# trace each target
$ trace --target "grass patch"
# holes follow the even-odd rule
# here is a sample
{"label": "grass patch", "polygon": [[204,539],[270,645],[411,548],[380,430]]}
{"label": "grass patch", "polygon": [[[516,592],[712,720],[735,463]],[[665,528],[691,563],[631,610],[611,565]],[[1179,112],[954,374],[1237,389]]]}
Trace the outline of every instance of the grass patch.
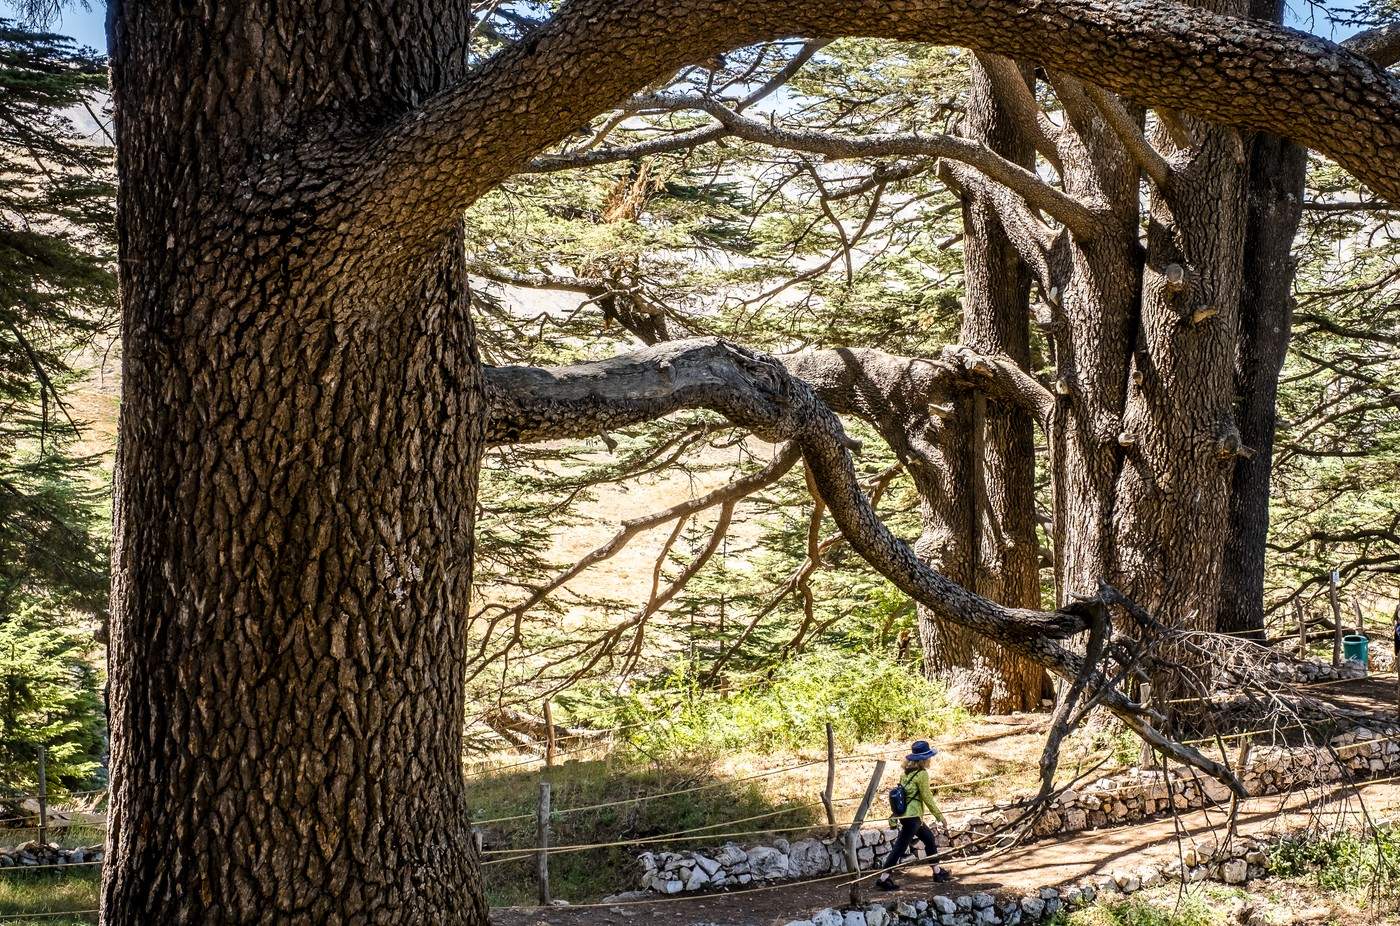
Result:
{"label": "grass patch", "polygon": [[[732,837],[739,841],[762,839],[765,834],[794,827],[805,829],[824,820],[821,808],[809,806],[818,796],[785,790],[783,777],[745,781],[727,780],[717,769],[697,764],[643,764],[623,758],[605,761],[568,763],[549,772],[552,807],[572,808],[623,801],[650,795],[663,795],[653,799],[551,816],[551,843],[559,846],[630,841],[626,844],[550,855],[551,884],[554,895],[579,903],[634,887],[635,857],[642,849],[699,848],[722,843],[724,833],[745,832],[753,835]],[[530,849],[537,843],[535,814],[540,773],[524,773],[471,782],[468,793],[478,819],[522,817],[481,825],[488,864],[484,870],[489,898],[494,906],[534,903],[534,856],[511,861],[501,850]],[[696,829],[695,838],[650,842],[663,835]],[[763,819],[744,822],[745,818],[761,815]]]}
{"label": "grass patch", "polygon": [[97,923],[97,913],[72,916],[46,916],[42,914],[82,910],[96,910],[98,906],[101,874],[99,866],[85,866],[67,870],[26,871],[16,868],[0,869],[0,916],[20,918],[6,921],[6,926],[74,926]]}
{"label": "grass patch", "polygon": [[[48,842],[66,848],[84,847],[103,844],[105,840],[105,828],[91,825],[75,825],[62,827],[49,826],[46,835]],[[13,847],[29,841],[38,841],[39,835],[38,827],[30,828],[19,827],[0,830],[0,846]]]}
{"label": "grass patch", "polygon": [[1106,901],[1068,915],[1061,914],[1051,921],[1056,926],[1222,926],[1227,920],[1220,907],[1211,903],[1200,892],[1182,897],[1170,907],[1158,905],[1147,899],[1137,896]]}
{"label": "grass patch", "polygon": [[1393,907],[1400,904],[1400,826],[1379,827],[1370,837],[1349,831],[1340,831],[1320,836],[1306,836],[1285,840],[1270,853],[1269,867],[1272,874],[1288,878],[1309,877],[1324,890],[1385,901]]}

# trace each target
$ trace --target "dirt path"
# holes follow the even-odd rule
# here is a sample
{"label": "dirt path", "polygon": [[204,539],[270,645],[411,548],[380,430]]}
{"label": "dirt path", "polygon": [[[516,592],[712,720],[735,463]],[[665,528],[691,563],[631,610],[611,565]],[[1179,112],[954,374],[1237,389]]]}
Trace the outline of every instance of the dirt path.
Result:
{"label": "dirt path", "polygon": [[1381,675],[1352,680],[1332,685],[1319,686],[1308,690],[1311,695],[1349,709],[1365,712],[1393,721],[1396,713],[1397,701],[1397,681],[1393,675]]}
{"label": "dirt path", "polygon": [[[1227,814],[1222,810],[1210,810],[1118,828],[1083,832],[1067,837],[1024,845],[993,857],[949,863],[955,881],[936,886],[921,867],[904,872],[902,890],[880,896],[913,899],[940,893],[955,895],[981,891],[1019,896],[1045,886],[1057,886],[1122,868],[1137,869],[1151,856],[1169,858],[1176,853],[1178,831],[1187,839],[1205,840],[1222,833]],[[824,908],[844,904],[849,891],[845,875],[824,880],[790,883],[752,890],[641,903],[570,908],[500,910],[491,916],[494,926],[620,926],[626,924],[672,926],[779,926]],[[1241,807],[1239,832],[1250,835],[1266,835],[1317,823],[1360,820],[1363,797],[1366,812],[1373,818],[1392,816],[1400,807],[1400,782],[1382,781],[1355,789],[1340,786],[1320,794],[1260,797]]]}

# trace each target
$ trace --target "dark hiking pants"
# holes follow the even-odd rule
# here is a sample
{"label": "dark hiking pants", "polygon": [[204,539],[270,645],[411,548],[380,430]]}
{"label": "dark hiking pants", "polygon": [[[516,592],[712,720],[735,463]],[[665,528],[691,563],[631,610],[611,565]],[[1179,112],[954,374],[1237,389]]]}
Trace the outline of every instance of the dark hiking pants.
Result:
{"label": "dark hiking pants", "polygon": [[936,860],[936,847],[934,834],[921,818],[909,817],[901,820],[896,842],[882,865],[882,869],[887,870],[894,868],[904,857],[916,836],[923,844],[927,859],[932,865]]}

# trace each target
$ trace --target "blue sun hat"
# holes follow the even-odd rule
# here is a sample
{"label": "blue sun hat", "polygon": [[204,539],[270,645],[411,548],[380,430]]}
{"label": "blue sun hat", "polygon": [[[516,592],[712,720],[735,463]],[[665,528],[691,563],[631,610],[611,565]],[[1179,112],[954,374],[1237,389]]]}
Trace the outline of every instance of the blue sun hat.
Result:
{"label": "blue sun hat", "polygon": [[920,740],[913,743],[911,747],[912,751],[906,758],[907,761],[920,761],[932,758],[937,755],[937,750],[930,746],[927,741]]}

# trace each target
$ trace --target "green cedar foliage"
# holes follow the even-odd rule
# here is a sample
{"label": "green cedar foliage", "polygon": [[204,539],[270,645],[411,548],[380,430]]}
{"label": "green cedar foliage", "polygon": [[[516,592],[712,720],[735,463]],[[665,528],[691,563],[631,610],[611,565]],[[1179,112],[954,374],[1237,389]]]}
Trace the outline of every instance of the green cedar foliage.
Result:
{"label": "green cedar foliage", "polygon": [[0,221],[0,771],[0,792],[32,792],[38,745],[46,744],[55,787],[80,787],[97,777],[104,744],[99,675],[92,662],[92,630],[105,612],[107,590],[106,477],[97,458],[80,450],[82,422],[75,419],[70,396],[83,358],[115,316],[113,193],[110,147],[102,130],[89,138],[78,129],[75,118],[96,120],[106,76],[103,62],[89,50],[78,49],[67,39],[0,20]]}

